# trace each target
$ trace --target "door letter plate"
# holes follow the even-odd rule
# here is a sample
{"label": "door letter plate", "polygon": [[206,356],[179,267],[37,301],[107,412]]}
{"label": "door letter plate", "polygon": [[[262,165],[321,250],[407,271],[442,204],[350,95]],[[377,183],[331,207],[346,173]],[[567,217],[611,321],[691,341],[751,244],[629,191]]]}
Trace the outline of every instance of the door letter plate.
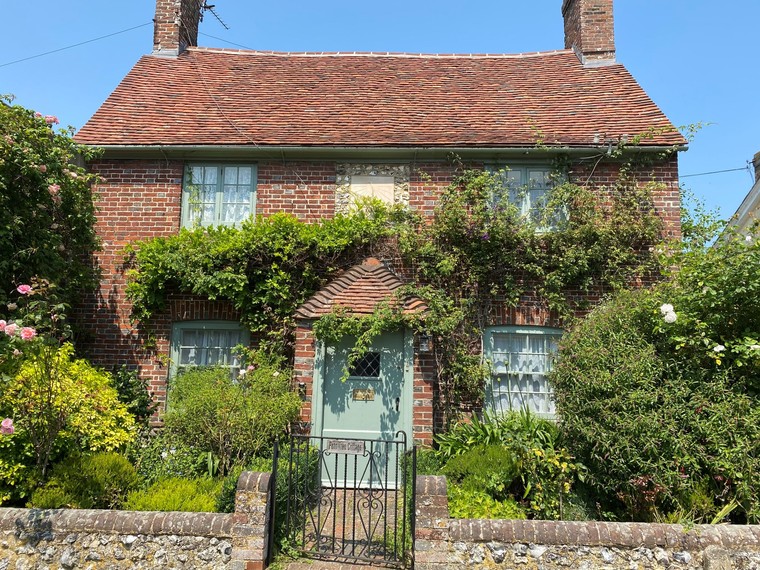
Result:
{"label": "door letter plate", "polygon": [[366,389],[354,389],[352,395],[354,401],[374,401],[375,397],[375,391],[371,387]]}

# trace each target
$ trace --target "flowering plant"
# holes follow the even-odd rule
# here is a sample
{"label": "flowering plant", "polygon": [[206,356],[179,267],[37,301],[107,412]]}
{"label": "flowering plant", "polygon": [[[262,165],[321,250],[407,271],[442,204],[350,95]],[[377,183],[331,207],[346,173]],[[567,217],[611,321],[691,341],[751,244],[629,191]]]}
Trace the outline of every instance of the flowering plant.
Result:
{"label": "flowering plant", "polygon": [[95,283],[95,271],[88,258],[97,245],[94,229],[95,215],[91,184],[98,178],[76,165],[79,155],[87,159],[96,156],[91,149],[77,145],[72,139],[73,130],[56,128],[59,119],[52,115],[43,115],[13,104],[11,97],[0,97],[0,202],[4,216],[0,219],[0,306],[9,300],[11,293],[26,294],[20,287],[29,286],[33,275],[59,283],[59,295],[68,303],[73,302],[83,289]]}

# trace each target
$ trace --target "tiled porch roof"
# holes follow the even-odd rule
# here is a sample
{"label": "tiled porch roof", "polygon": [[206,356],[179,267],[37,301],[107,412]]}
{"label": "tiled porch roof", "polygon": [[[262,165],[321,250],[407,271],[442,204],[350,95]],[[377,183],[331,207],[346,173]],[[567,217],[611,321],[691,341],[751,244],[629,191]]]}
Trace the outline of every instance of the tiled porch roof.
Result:
{"label": "tiled porch roof", "polygon": [[[405,284],[386,265],[374,258],[369,258],[361,264],[353,267],[334,280],[299,307],[295,315],[298,319],[315,319],[328,314],[336,307],[343,307],[352,315],[369,315],[382,303],[394,300],[396,291]],[[412,314],[425,311],[427,307],[422,300],[416,297],[409,297],[404,302],[403,313]]]}

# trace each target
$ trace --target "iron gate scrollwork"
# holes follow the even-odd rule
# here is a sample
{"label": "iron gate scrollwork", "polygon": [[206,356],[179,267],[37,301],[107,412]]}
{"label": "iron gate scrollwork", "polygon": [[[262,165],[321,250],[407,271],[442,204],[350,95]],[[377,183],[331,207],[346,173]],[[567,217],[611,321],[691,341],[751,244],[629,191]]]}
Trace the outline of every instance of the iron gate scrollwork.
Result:
{"label": "iron gate scrollwork", "polygon": [[389,566],[404,567],[411,562],[413,531],[414,472],[415,466],[414,448],[408,449],[405,432],[398,432],[394,438],[369,440],[348,438],[339,439],[305,435],[291,435],[277,446],[280,467],[276,477],[288,479],[286,486],[282,480],[276,487],[287,495],[278,497],[277,508],[285,511],[276,515],[281,524],[280,539],[289,549],[314,558],[381,563]]}

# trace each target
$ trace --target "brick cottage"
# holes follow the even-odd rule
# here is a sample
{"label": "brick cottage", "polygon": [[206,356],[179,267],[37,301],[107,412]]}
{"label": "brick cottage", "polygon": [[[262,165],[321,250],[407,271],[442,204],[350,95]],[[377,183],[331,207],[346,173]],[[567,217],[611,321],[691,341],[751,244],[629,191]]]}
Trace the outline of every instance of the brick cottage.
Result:
{"label": "brick cottage", "polygon": [[[547,190],[551,161],[560,154],[569,158],[569,180],[601,192],[618,180],[621,161],[606,152],[630,139],[626,152],[651,157],[650,164],[633,173],[641,185],[655,181],[653,202],[669,236],[679,235],[679,192],[676,154],[662,152],[684,146],[684,139],[615,57],[612,0],[563,0],[565,48],[547,52],[515,54],[283,53],[197,47],[203,0],[157,0],[153,52],[140,60],[76,136],[77,142],[105,149],[88,167],[105,179],[94,189],[100,197],[97,228],[103,249],[95,255],[103,276],[99,289],[79,310],[80,323],[88,332],[83,346],[94,362],[105,367],[127,364],[138,368],[158,402],[165,406],[167,384],[178,365],[209,364],[234,365],[230,348],[250,338],[233,306],[225,300],[212,301],[180,293],[171,295],[167,310],[156,318],[150,343],[131,320],[131,305],[125,295],[124,247],[138,240],[175,234],[183,227],[218,224],[233,225],[250,216],[265,217],[283,211],[311,223],[347,210],[355,196],[372,196],[431,216],[439,196],[456,176],[448,157],[453,152],[472,168],[509,168],[509,183],[531,187],[523,201]],[[421,444],[433,441],[435,386],[432,360],[409,331],[382,334],[363,361],[363,373],[345,383],[337,381],[347,346],[328,346],[315,340],[310,324],[338,304],[357,314],[368,314],[404,282],[380,254],[342,273],[298,310],[295,355],[295,380],[304,397],[303,418],[317,435],[363,434],[369,437],[401,430]],[[529,400],[535,412],[553,413],[545,365],[561,331],[544,306],[528,303],[496,314],[484,332],[497,365],[489,392],[508,405]],[[350,398],[371,384],[374,401]],[[527,357],[533,363],[528,371],[515,369]],[[418,300],[409,299],[409,311],[421,308]]]}

